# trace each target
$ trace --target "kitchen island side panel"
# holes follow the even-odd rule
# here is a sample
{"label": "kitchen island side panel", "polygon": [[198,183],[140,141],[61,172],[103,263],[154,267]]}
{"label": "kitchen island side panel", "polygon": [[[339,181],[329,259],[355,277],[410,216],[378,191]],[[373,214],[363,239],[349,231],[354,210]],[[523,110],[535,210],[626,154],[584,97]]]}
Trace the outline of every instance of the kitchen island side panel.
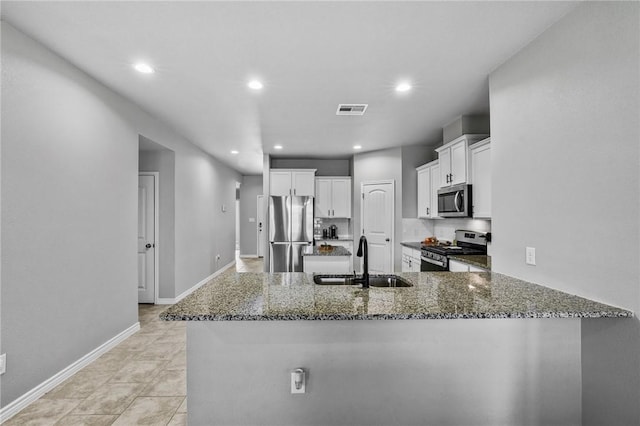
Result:
{"label": "kitchen island side panel", "polygon": [[[388,425],[392,424],[485,425],[579,425],[581,421],[580,319],[467,319],[461,320],[336,321],[195,321],[187,323],[189,424],[198,426],[215,424],[234,425],[268,424],[291,425]],[[307,373],[307,393],[291,395],[290,390],[290,371],[303,367]]]}

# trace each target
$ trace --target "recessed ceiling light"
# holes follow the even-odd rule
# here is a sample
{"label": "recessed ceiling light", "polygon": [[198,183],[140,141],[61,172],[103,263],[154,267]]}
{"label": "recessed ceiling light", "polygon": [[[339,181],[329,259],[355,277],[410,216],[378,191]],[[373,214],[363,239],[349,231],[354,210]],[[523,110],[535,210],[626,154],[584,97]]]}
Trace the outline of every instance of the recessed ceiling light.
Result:
{"label": "recessed ceiling light", "polygon": [[154,68],[153,68],[149,65],[145,63],[140,62],[133,65],[134,69],[141,73],[147,74],[151,74],[155,72]]}
{"label": "recessed ceiling light", "polygon": [[274,149],[279,150],[283,149],[283,146],[281,145],[276,145],[275,144]]}
{"label": "recessed ceiling light", "polygon": [[395,89],[398,92],[406,92],[410,90],[411,89],[411,85],[410,84],[406,82],[402,82],[397,85]]}
{"label": "recessed ceiling light", "polygon": [[235,150],[232,150],[231,153],[232,154],[234,155],[239,154],[239,151]]}
{"label": "recessed ceiling light", "polygon": [[259,90],[263,88],[263,84],[259,81],[257,80],[253,80],[248,83],[248,87],[254,90]]}
{"label": "recessed ceiling light", "polygon": [[353,148],[354,150],[358,150],[362,149],[362,146],[360,145],[354,145]]}

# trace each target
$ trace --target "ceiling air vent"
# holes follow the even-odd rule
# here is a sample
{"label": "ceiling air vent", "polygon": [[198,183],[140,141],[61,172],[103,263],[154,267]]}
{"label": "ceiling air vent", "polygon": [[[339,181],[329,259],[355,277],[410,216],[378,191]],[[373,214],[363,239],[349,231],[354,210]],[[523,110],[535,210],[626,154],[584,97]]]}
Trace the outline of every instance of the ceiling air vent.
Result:
{"label": "ceiling air vent", "polygon": [[369,104],[339,104],[335,115],[360,115],[360,116],[364,114]]}

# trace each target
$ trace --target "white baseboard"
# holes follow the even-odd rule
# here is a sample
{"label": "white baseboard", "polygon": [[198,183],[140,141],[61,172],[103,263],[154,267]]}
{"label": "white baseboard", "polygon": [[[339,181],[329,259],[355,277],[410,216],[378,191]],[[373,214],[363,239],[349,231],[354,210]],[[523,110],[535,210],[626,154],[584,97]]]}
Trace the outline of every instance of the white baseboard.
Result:
{"label": "white baseboard", "polygon": [[140,329],[140,323],[137,322],[98,347],[37,386],[4,407],[0,408],[0,424],[12,417],[45,394],[72,376],[77,372],[107,352],[132,335]]}
{"label": "white baseboard", "polygon": [[221,268],[209,276],[205,278],[181,294],[175,298],[157,298],[156,304],[162,305],[166,305],[173,304],[177,303],[196,290],[232,266],[235,266],[235,260],[234,260]]}
{"label": "white baseboard", "polygon": [[260,257],[256,254],[244,254],[239,256],[241,258],[258,258]]}

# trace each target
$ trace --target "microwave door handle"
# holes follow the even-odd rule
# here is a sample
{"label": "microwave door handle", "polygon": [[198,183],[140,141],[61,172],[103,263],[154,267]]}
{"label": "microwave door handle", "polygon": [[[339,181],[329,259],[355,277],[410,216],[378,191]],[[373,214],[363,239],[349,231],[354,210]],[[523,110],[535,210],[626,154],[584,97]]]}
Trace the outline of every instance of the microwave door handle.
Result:
{"label": "microwave door handle", "polygon": [[457,212],[461,212],[461,207],[459,207],[460,191],[456,191],[455,193],[454,200],[454,205]]}

